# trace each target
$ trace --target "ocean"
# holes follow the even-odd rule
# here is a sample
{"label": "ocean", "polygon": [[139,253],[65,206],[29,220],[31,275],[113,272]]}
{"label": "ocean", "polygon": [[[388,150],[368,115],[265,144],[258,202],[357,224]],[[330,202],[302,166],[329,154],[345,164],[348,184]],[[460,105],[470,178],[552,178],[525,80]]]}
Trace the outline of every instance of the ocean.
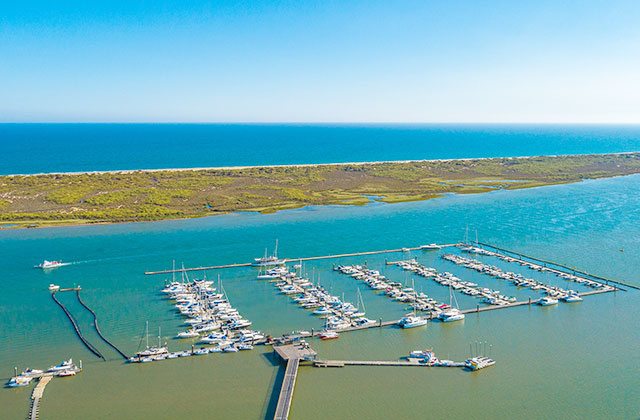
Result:
{"label": "ocean", "polygon": [[145,169],[346,162],[392,160],[474,158],[640,151],[640,126],[592,125],[424,125],[344,125],[176,124],[0,124],[0,147],[2,151],[0,174],[27,174],[49,172],[70,172]]}
{"label": "ocean", "polygon": [[[100,361],[82,346],[60,308],[54,304],[46,287],[51,283],[82,286],[83,300],[98,313],[101,331],[128,354],[138,350],[147,320],[154,340],[159,326],[171,349],[189,348],[191,342],[171,338],[185,326],[169,302],[158,293],[169,276],[144,276],[144,270],[170,268],[172,260],[192,266],[248,261],[278,240],[283,257],[311,256],[412,246],[433,242],[448,243],[462,240],[468,227],[479,240],[640,285],[640,175],[563,185],[474,195],[452,195],[428,201],[411,203],[310,207],[267,215],[245,213],[179,221],[1,231],[0,374],[3,380],[12,375],[13,367],[47,367],[69,357],[83,361],[84,371],[73,378],[55,379],[46,387],[40,418],[166,419],[179,417],[253,419],[272,417],[276,397],[273,390],[283,374],[267,347],[234,354],[218,354],[129,366],[96,338],[90,315],[79,306],[72,294],[60,294],[90,341],[106,354],[108,362]],[[292,419],[361,418],[519,418],[620,419],[637,418],[640,411],[640,292],[631,290],[585,297],[584,302],[546,307],[528,306],[468,315],[462,323],[430,323],[428,327],[405,331],[392,327],[343,334],[338,341],[311,343],[321,356],[330,359],[396,359],[414,349],[433,348],[439,357],[464,361],[475,342],[488,343],[497,365],[474,374],[460,370],[386,367],[300,368],[291,414]],[[638,149],[632,128],[581,128],[552,145],[542,139],[557,135],[559,128],[465,128],[452,140],[436,140],[444,128],[339,128],[342,138],[356,137],[352,145],[333,141],[323,156],[317,143],[306,153],[282,152],[302,133],[331,131],[324,127],[268,128],[263,138],[255,127],[169,126],[163,153],[153,150],[118,153],[117,146],[132,134],[116,136],[116,132],[145,132],[144,143],[161,130],[156,126],[103,126],[91,137],[89,126],[2,126],[1,131],[21,132],[21,139],[37,138],[36,146],[58,138],[64,149],[78,157],[77,164],[61,150],[45,161],[35,145],[27,164],[11,150],[2,172],[29,172],[190,165],[195,166],[322,161],[392,159],[618,151]],[[354,302],[360,288],[368,318],[394,319],[406,312],[407,308],[332,270],[333,264],[367,264],[394,280],[410,284],[439,300],[448,301],[448,288],[385,265],[385,260],[411,258],[522,299],[536,294],[443,261],[439,252],[414,252],[307,262],[304,269],[335,294]],[[320,327],[322,321],[294,304],[267,282],[257,280],[255,268],[239,268],[206,273],[209,278],[220,276],[232,304],[253,323],[253,328],[272,334]],[[203,143],[207,132],[229,130],[253,139],[245,160],[230,160],[231,153],[186,157],[195,140],[176,143],[177,133],[198,133]],[[31,388],[0,390],[1,418],[24,418],[28,410]],[[484,256],[485,261],[561,286],[560,279]],[[75,264],[46,273],[31,267],[44,259],[61,259]],[[378,131],[386,150],[359,150],[367,133]],[[280,130],[298,133],[279,146],[273,146]],[[476,299],[457,294],[461,308],[475,307]],[[416,146],[425,135],[435,148]],[[627,134],[606,140],[618,129]],[[97,152],[112,143],[106,157]],[[389,133],[403,133],[395,143]],[[461,139],[477,138],[471,145]]]}

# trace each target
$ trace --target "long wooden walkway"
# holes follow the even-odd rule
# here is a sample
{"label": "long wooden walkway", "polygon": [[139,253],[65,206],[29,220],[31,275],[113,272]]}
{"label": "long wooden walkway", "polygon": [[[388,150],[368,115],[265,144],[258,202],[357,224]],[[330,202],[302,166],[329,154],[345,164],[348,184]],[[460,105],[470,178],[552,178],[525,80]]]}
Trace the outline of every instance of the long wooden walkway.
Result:
{"label": "long wooden walkway", "polygon": [[[407,252],[412,251],[423,250],[420,246],[416,247],[411,247],[392,249],[359,252],[318,256],[291,258],[284,259],[285,262],[310,261],[316,260],[331,259],[350,257],[358,256],[375,255],[389,253]],[[231,264],[195,267],[189,268],[171,269],[155,271],[148,271],[143,274],[147,275],[153,275],[179,273],[185,271],[198,271],[233,268],[242,267],[247,267],[253,265],[250,263],[235,263]],[[442,244],[441,247],[444,248],[455,246],[459,244]]]}
{"label": "long wooden walkway", "polygon": [[53,377],[52,375],[47,375],[40,377],[38,383],[32,392],[31,401],[31,405],[28,418],[31,420],[35,420],[39,418],[39,405],[42,398],[46,385],[50,382]]}
{"label": "long wooden walkway", "polygon": [[463,367],[466,365],[461,362],[455,362],[451,364],[443,365],[430,365],[416,361],[406,360],[387,361],[375,360],[317,360],[313,362],[315,367],[333,367],[356,366],[389,366],[412,367]]}
{"label": "long wooden walkway", "polygon": [[285,420],[288,418],[292,401],[300,360],[297,358],[287,360],[286,369],[281,388],[275,413],[274,420]]}

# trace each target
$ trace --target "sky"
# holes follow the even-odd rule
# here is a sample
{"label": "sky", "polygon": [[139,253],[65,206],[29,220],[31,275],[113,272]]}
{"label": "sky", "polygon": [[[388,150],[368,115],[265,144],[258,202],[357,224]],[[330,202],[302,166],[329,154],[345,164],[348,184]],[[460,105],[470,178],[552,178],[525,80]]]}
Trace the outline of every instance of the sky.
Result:
{"label": "sky", "polygon": [[0,122],[457,122],[640,123],[640,1],[543,0],[527,1],[449,0],[387,1],[232,1],[131,1],[0,0]]}

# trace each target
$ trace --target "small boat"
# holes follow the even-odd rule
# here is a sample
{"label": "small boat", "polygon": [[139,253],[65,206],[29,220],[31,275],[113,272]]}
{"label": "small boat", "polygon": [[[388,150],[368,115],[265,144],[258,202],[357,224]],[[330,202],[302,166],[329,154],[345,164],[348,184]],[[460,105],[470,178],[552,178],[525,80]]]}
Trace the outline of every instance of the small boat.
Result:
{"label": "small boat", "polygon": [[192,338],[199,337],[199,333],[193,330],[189,330],[187,331],[183,331],[178,333],[176,337],[182,339],[188,338]]}
{"label": "small boat", "polygon": [[550,296],[546,296],[542,298],[536,303],[541,306],[549,306],[558,304],[558,300]]}
{"label": "small boat", "polygon": [[250,344],[238,344],[237,349],[242,351],[247,350],[253,350],[254,346]]}
{"label": "small boat", "polygon": [[48,369],[48,372],[56,372],[60,371],[67,370],[74,367],[72,359],[70,359],[66,361],[63,361],[57,365],[53,366]]}
{"label": "small boat", "polygon": [[442,246],[432,243],[433,244],[424,245],[420,246],[420,249],[425,250],[438,250],[442,248]]}
{"label": "small boat", "polygon": [[494,360],[490,358],[481,356],[482,357],[475,357],[465,360],[465,366],[469,369],[473,371],[479,370],[496,364]]}
{"label": "small boat", "polygon": [[148,357],[143,357],[139,359],[140,363],[146,363],[154,361],[154,359],[150,357],[146,356]]}
{"label": "small boat", "polygon": [[223,348],[223,352],[238,352],[238,348],[232,345],[230,345],[228,346]]}
{"label": "small boat", "polygon": [[170,353],[165,357],[168,359],[174,359],[179,357],[180,355],[179,353],[175,352],[171,353]]}
{"label": "small boat", "polygon": [[277,255],[278,245],[278,241],[276,240],[275,250],[273,255],[267,257],[267,251],[265,248],[265,255],[259,258],[255,258],[252,265],[258,267],[272,267],[285,265],[286,261],[278,258]]}
{"label": "small boat", "polygon": [[205,348],[199,348],[192,353],[195,355],[205,355],[209,353],[209,349]]}
{"label": "small boat", "polygon": [[60,290],[60,285],[50,284],[48,288],[49,291],[56,292]]}
{"label": "small boat", "polygon": [[335,331],[330,330],[326,330],[318,334],[318,337],[323,340],[326,340],[335,339],[339,338],[339,334]]}
{"label": "small boat", "polygon": [[64,370],[57,373],[57,376],[62,377],[76,376],[76,372],[75,370],[67,369],[68,370]]}
{"label": "small boat", "polygon": [[18,387],[23,387],[29,385],[33,378],[28,376],[15,376],[17,377],[13,377],[7,382],[6,386],[9,387],[13,388]]}
{"label": "small boat", "polygon": [[69,263],[64,263],[61,261],[51,261],[45,260],[40,264],[39,264],[33,267],[35,268],[39,268],[44,270],[48,269],[52,269],[67,265],[69,265]]}
{"label": "small boat", "polygon": [[579,302],[583,300],[578,294],[570,294],[572,295],[568,295],[563,298],[564,302],[571,303]]}
{"label": "small boat", "polygon": [[22,372],[20,376],[34,376],[42,374],[43,372],[42,370],[27,368]]}
{"label": "small boat", "polygon": [[463,320],[466,316],[459,311],[460,310],[454,309],[449,309],[449,310],[441,312],[442,313],[438,314],[438,319],[443,322],[451,322]]}
{"label": "small boat", "polygon": [[427,325],[428,321],[426,318],[422,318],[417,316],[404,316],[399,322],[398,320],[398,325],[402,328],[407,329]]}

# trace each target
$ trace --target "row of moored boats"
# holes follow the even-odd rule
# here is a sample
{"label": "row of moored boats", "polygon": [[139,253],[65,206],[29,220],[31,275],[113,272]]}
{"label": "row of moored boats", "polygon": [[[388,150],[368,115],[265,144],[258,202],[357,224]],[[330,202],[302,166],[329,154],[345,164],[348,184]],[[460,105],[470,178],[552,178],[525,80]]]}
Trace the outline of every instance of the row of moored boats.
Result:
{"label": "row of moored boats", "polygon": [[48,370],[44,371],[43,370],[27,368],[18,375],[12,376],[5,386],[13,388],[16,387],[21,387],[29,385],[33,379],[40,378],[44,376],[69,377],[75,375],[82,370],[81,364],[78,366],[74,364],[72,359],[64,360],[55,366],[51,366]]}

